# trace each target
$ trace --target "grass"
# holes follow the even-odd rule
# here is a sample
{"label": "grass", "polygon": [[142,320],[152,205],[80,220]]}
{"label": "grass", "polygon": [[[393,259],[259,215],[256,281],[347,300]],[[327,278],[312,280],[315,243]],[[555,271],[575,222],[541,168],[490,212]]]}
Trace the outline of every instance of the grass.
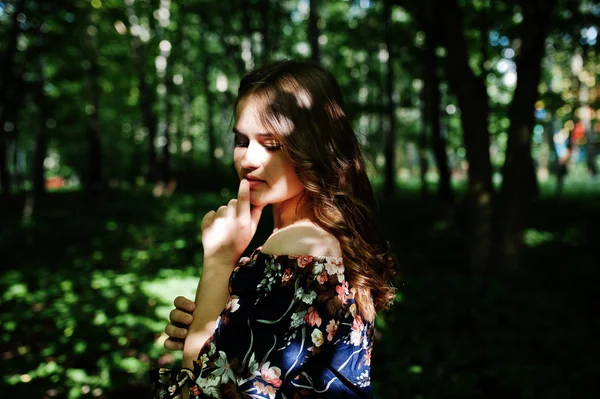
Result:
{"label": "grass", "polygon": [[[597,230],[600,226],[599,190],[596,185],[568,183],[560,200],[546,193],[533,207],[525,239],[528,244],[521,273],[488,277],[470,275],[466,268],[466,243],[464,239],[464,215],[459,212],[454,223],[436,220],[435,200],[422,201],[414,184],[404,185],[395,199],[381,201],[382,220],[387,234],[397,250],[402,272],[397,305],[377,319],[378,338],[373,360],[373,381],[378,398],[591,398],[596,387],[591,353],[598,350],[595,338],[600,329],[596,313],[600,301],[597,292],[599,251]],[[25,197],[20,197],[4,212],[0,234],[0,315],[1,397],[45,398],[124,397],[147,397],[147,369],[161,365],[169,365],[181,359],[179,353],[170,353],[162,347],[163,331],[173,299],[178,295],[193,296],[202,263],[198,224],[205,212],[227,202],[229,193],[178,193],[168,198],[154,198],[149,192],[115,191],[93,201],[80,192],[55,192],[34,204],[32,217],[22,218]],[[266,211],[251,249],[268,237],[269,215]]]}

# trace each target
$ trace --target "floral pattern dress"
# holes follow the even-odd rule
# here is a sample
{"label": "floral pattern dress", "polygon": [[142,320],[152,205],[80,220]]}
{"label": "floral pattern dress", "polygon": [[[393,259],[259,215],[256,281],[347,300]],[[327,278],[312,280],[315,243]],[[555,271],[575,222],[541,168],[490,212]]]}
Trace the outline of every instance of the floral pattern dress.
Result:
{"label": "floral pattern dress", "polygon": [[260,399],[321,397],[334,398],[371,398],[370,365],[373,339],[373,325],[360,316],[354,297],[356,291],[347,284],[342,257],[321,257],[265,254],[258,248],[251,256],[241,258],[229,281],[230,294],[226,305],[219,317],[215,331],[202,348],[192,370],[159,368],[151,371],[153,398],[181,398],[181,389],[189,389],[190,398],[251,398]]}

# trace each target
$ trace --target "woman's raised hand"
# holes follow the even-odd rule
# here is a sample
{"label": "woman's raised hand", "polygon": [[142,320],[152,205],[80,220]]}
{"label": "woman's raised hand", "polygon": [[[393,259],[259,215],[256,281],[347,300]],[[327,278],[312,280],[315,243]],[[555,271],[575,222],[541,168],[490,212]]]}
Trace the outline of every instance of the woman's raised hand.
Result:
{"label": "woman's raised hand", "polygon": [[234,267],[254,235],[264,206],[256,206],[251,209],[250,202],[250,191],[249,182],[245,179],[241,179],[239,187],[238,198],[230,201],[227,206],[222,206],[216,211],[210,211],[204,217],[201,224],[202,234],[202,242],[204,249],[204,263],[205,267],[212,264],[219,265],[230,265]]}

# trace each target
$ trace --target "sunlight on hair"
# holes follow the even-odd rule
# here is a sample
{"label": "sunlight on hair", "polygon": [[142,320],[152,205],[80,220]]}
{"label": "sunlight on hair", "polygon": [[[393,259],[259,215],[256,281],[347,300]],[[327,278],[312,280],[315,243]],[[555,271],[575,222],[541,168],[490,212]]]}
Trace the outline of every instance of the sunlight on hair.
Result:
{"label": "sunlight on hair", "polygon": [[341,119],[345,116],[344,112],[340,105],[334,100],[330,100],[329,102],[325,104],[325,109],[328,114],[334,122],[335,121]]}
{"label": "sunlight on hair", "polygon": [[312,107],[312,98],[310,94],[307,90],[301,89],[300,91],[299,89],[296,93],[292,93],[295,95],[297,102],[298,106],[302,108],[309,109]]}
{"label": "sunlight on hair", "polygon": [[285,115],[280,114],[278,115],[277,116],[277,120],[275,125],[276,131],[280,133],[281,134],[290,134],[294,131],[295,127],[295,125],[293,121]]}

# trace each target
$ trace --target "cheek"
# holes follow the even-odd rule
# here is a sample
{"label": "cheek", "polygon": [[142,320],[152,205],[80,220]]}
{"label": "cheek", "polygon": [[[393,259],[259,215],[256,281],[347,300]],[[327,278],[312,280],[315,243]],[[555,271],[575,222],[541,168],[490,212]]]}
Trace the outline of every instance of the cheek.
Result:
{"label": "cheek", "polygon": [[304,186],[295,173],[293,173],[290,177],[288,181],[290,182],[290,188],[296,193],[297,193],[304,190]]}
{"label": "cheek", "polygon": [[285,178],[288,188],[291,193],[296,194],[304,189],[304,188],[300,180],[293,167],[291,163],[286,165],[281,169],[285,170]]}
{"label": "cheek", "polygon": [[235,170],[238,175],[239,176],[240,176],[241,170],[241,163],[242,155],[236,150],[234,150],[233,157],[233,161]]}

